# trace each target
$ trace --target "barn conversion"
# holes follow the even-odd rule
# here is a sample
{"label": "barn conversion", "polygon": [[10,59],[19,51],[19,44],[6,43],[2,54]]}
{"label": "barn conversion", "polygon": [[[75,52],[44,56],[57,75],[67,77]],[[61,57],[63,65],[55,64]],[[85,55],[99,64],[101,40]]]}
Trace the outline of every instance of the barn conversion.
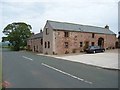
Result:
{"label": "barn conversion", "polygon": [[[108,25],[107,25],[104,27],[100,27],[85,25],[70,23],[66,22],[62,22],[47,20],[46,25],[45,25],[42,33],[38,34],[39,40],[35,38],[29,39],[28,40],[28,47],[34,51],[36,51],[41,52],[45,54],[59,54],[76,53],[81,52],[89,46],[92,45],[96,45],[106,48],[104,49],[115,48],[116,36],[116,34],[110,30]],[[36,35],[31,36],[34,37],[36,37]],[[32,43],[35,42],[37,43]]]}

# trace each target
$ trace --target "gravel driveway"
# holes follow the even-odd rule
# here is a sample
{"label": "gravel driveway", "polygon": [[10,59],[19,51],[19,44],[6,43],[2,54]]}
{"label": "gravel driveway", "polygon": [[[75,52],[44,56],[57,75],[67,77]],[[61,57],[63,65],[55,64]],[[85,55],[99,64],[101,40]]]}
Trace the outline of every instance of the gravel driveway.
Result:
{"label": "gravel driveway", "polygon": [[[120,62],[119,62],[118,61],[118,49],[113,49],[115,50],[108,50],[103,53],[88,54],[83,54],[69,55],[60,56],[56,56],[53,58],[58,58],[71,61],[76,62],[78,62],[90,65],[97,66],[104,68],[114,69],[118,69],[118,62],[119,63],[119,65],[120,65]],[[119,66],[119,67],[120,70],[120,66]]]}

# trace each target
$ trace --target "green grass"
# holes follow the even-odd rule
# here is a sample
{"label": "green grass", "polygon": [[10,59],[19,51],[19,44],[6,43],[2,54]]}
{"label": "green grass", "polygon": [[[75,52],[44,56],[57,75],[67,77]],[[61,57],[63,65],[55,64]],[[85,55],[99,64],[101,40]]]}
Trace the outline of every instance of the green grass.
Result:
{"label": "green grass", "polygon": [[2,48],[0,48],[0,90],[2,89],[1,82],[2,84]]}
{"label": "green grass", "polygon": [[0,67],[0,90],[1,90],[2,86],[1,87],[2,79],[2,71]]}

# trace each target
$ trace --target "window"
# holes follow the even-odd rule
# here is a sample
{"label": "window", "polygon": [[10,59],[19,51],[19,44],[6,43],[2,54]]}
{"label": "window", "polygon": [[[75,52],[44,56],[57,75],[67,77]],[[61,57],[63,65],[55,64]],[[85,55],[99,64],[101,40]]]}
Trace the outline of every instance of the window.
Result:
{"label": "window", "polygon": [[58,35],[60,35],[60,32],[58,32]]}
{"label": "window", "polygon": [[50,34],[48,32],[48,28],[46,28],[46,35]]}
{"label": "window", "polygon": [[94,46],[94,42],[92,42],[91,45]]}
{"label": "window", "polygon": [[75,35],[74,40],[77,40],[77,36],[76,37]]}
{"label": "window", "polygon": [[84,46],[83,45],[83,42],[80,42],[80,47]]}
{"label": "window", "polygon": [[65,48],[68,48],[68,42],[65,42]]}
{"label": "window", "polygon": [[77,36],[74,37],[77,38]]}
{"label": "window", "polygon": [[48,40],[48,48],[50,48],[50,42]]}
{"label": "window", "polygon": [[43,39],[41,39],[41,45],[43,45]]}
{"label": "window", "polygon": [[92,34],[92,38],[94,38],[95,34],[93,32]]}
{"label": "window", "polygon": [[34,47],[34,52],[35,50],[35,45]]}
{"label": "window", "polygon": [[45,41],[45,49],[47,47],[47,43]]}
{"label": "window", "polygon": [[69,32],[64,32],[64,37],[69,37]]}

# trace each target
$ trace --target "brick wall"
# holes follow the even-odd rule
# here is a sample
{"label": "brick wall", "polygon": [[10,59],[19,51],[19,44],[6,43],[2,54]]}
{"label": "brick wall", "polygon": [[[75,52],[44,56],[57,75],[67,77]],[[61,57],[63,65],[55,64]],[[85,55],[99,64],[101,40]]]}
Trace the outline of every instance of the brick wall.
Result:
{"label": "brick wall", "polygon": [[[89,42],[89,45],[93,44],[91,43],[94,42],[94,45],[98,45],[98,40],[99,38],[103,38],[104,39],[104,43],[103,46],[106,50],[106,48],[111,48],[115,47],[116,36],[114,35],[98,34],[94,34],[94,38],[92,38],[92,33],[75,32],[69,32],[69,37],[64,37],[64,31],[60,30],[62,31],[53,31],[56,33],[55,46],[55,51],[56,49],[55,53],[60,54],[64,54],[66,51],[70,53],[79,52],[84,50],[85,46],[85,42]],[[68,48],[65,48],[65,42],[68,42]],[[82,42],[82,47],[80,47],[80,42]]]}
{"label": "brick wall", "polygon": [[[54,40],[55,39],[54,36],[53,30],[51,26],[50,27],[49,23],[46,23],[46,24],[43,30],[43,54],[53,54],[54,50],[55,52],[54,47],[55,47]],[[50,45],[49,46],[48,48],[48,41]],[[46,42],[46,46],[45,48],[45,44]],[[47,28],[47,33],[46,31]]]}
{"label": "brick wall", "polygon": [[31,39],[27,41],[27,46],[29,49],[30,50],[34,52],[38,52],[42,53],[43,51],[43,44],[41,43],[41,39],[43,38],[40,38],[36,39]]}

